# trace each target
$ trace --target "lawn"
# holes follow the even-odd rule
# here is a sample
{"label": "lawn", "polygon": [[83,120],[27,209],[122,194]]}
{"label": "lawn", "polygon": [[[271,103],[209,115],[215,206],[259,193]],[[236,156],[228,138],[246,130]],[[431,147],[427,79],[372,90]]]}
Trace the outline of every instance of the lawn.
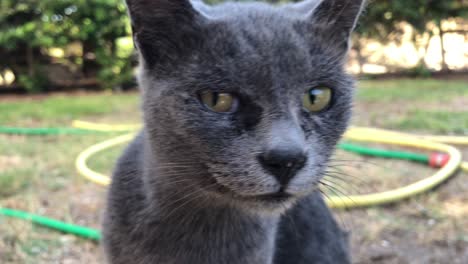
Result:
{"label": "lawn", "polygon": [[[447,258],[452,263],[468,263],[468,174],[460,173],[451,181],[432,192],[395,205],[389,206],[336,212],[339,222],[352,232],[353,257],[356,263],[447,263]],[[24,210],[98,229],[106,190],[87,181],[78,175],[74,168],[74,160],[78,153],[88,146],[112,136],[108,134],[89,134],[34,137],[14,135],[0,135],[0,206]],[[468,85],[461,81],[413,80],[392,80],[388,81],[361,81],[357,90],[354,125],[373,126],[419,133],[468,135]],[[112,94],[111,93],[85,94],[0,98],[0,126],[45,127],[68,127],[74,119],[116,123],[139,123],[138,95],[134,93]],[[0,263],[102,263],[102,255],[97,244],[73,236],[55,232],[21,221],[0,216]],[[338,187],[347,194],[372,192],[396,187],[430,175],[434,171],[422,165],[405,162],[365,158],[338,151],[337,156],[355,161],[342,168],[346,182]],[[93,159],[90,165],[100,171],[109,173],[122,147],[117,147]]]}

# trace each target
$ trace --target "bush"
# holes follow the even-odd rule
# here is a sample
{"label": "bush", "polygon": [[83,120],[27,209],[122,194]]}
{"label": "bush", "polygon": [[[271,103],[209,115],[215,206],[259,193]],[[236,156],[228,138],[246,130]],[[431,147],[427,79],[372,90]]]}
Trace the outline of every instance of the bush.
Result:
{"label": "bush", "polygon": [[74,43],[80,43],[81,49],[79,53],[81,57],[61,58],[61,62],[81,72],[82,78],[97,79],[97,84],[102,88],[112,88],[132,79],[132,67],[130,63],[131,51],[123,54],[119,51],[118,40],[131,34],[124,1],[118,0],[22,0],[1,0],[0,5],[0,54],[3,66],[11,68],[17,77],[17,83],[28,90],[36,92],[47,88],[47,75],[36,69],[38,65],[44,65],[58,59],[50,56],[48,52],[50,48],[65,48]]}
{"label": "bush", "polygon": [[46,74],[43,72],[41,68],[37,67],[35,67],[34,73],[30,74],[22,74],[18,76],[18,83],[23,87],[29,92],[31,93],[35,93],[42,92],[47,90],[49,86],[49,81]]}
{"label": "bush", "polygon": [[414,67],[409,69],[408,72],[412,77],[428,78],[431,77],[432,73],[423,63],[421,63]]}

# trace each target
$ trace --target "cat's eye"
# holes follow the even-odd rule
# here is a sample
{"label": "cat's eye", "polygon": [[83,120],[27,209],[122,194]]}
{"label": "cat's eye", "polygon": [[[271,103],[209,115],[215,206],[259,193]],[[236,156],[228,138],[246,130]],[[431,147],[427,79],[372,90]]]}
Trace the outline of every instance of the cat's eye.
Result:
{"label": "cat's eye", "polygon": [[203,105],[212,111],[219,113],[229,113],[233,112],[237,110],[239,104],[238,99],[235,95],[229,93],[217,92],[208,91],[204,91],[199,94],[199,98]]}
{"label": "cat's eye", "polygon": [[319,112],[326,109],[330,104],[332,99],[332,91],[330,88],[326,87],[318,87],[308,90],[303,96],[303,106],[308,110],[311,112]]}

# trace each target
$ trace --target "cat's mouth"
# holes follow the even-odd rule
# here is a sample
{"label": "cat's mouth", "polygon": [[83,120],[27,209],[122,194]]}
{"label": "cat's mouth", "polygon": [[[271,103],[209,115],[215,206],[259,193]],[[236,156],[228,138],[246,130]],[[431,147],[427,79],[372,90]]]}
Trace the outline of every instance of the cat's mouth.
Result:
{"label": "cat's mouth", "polygon": [[293,195],[282,190],[279,191],[279,192],[261,195],[255,196],[253,196],[250,198],[261,201],[274,202],[284,202],[289,200],[293,198]]}
{"label": "cat's mouth", "polygon": [[248,196],[244,195],[236,195],[236,198],[246,202],[262,203],[275,204],[282,204],[293,200],[295,196],[293,194],[282,191],[284,190],[277,191],[279,192],[265,194]]}
{"label": "cat's mouth", "polygon": [[231,198],[236,199],[243,201],[250,202],[257,202],[278,203],[282,203],[287,202],[294,199],[295,196],[293,194],[286,191],[282,188],[276,192],[269,193],[256,195],[245,195],[239,194],[235,191],[223,185],[218,183],[215,180],[216,184],[216,191],[219,193],[230,196]]}

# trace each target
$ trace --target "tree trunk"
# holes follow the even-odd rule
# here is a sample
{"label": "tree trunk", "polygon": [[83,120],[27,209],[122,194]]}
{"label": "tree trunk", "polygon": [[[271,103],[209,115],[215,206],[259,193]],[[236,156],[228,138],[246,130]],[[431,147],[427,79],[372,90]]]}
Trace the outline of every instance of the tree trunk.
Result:
{"label": "tree trunk", "polygon": [[110,42],[111,48],[111,53],[114,58],[117,54],[117,43],[116,39],[112,39]]}
{"label": "tree trunk", "polygon": [[419,65],[423,65],[427,68],[429,68],[426,62],[425,58],[427,57],[428,51],[430,44],[431,40],[433,36],[434,35],[432,31],[429,31],[429,36],[427,41],[424,45],[424,53],[419,59]]}
{"label": "tree trunk", "polygon": [[29,77],[33,77],[34,73],[34,56],[33,49],[32,47],[28,45],[26,49],[27,54],[27,63],[28,73]]}
{"label": "tree trunk", "polygon": [[446,62],[445,49],[444,40],[443,38],[445,33],[442,28],[442,25],[441,20],[438,20],[437,22],[437,26],[439,30],[440,41],[441,49],[442,66],[442,70],[445,71],[446,71],[449,69],[447,64]]}
{"label": "tree trunk", "polygon": [[359,68],[359,74],[363,74],[363,68],[365,63],[365,59],[363,55],[362,54],[362,46],[360,40],[361,39],[357,39],[354,43],[355,44],[354,47],[356,51],[358,64]]}
{"label": "tree trunk", "polygon": [[96,48],[96,42],[97,42],[94,38],[90,38],[82,42],[83,48],[83,53],[82,57],[83,61],[82,68],[82,72],[83,74],[86,78],[95,77],[97,72],[98,67],[95,56]]}

